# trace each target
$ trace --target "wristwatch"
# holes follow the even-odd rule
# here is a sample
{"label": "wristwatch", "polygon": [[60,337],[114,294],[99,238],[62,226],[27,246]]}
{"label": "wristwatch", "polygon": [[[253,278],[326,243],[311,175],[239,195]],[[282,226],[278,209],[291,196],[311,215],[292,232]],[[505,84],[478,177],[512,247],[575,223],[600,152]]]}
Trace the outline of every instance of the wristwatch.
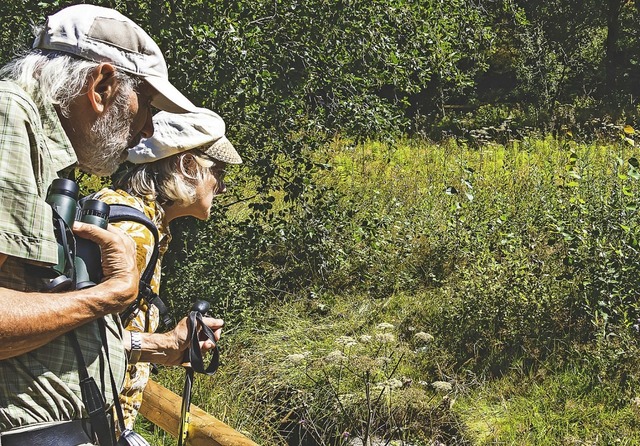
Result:
{"label": "wristwatch", "polygon": [[131,343],[129,354],[129,362],[132,364],[138,362],[141,356],[142,350],[142,337],[140,332],[130,331],[130,335]]}

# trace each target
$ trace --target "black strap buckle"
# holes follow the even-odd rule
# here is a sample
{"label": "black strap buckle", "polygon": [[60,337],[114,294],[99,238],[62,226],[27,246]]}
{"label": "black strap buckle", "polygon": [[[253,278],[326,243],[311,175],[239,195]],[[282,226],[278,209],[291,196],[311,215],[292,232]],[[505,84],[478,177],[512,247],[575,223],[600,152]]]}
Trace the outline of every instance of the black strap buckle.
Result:
{"label": "black strap buckle", "polygon": [[133,316],[139,309],[143,299],[148,304],[157,307],[163,324],[168,327],[173,323],[167,307],[158,294],[153,291],[148,283],[142,278],[139,283],[139,292],[135,301],[119,315],[124,325],[128,324]]}

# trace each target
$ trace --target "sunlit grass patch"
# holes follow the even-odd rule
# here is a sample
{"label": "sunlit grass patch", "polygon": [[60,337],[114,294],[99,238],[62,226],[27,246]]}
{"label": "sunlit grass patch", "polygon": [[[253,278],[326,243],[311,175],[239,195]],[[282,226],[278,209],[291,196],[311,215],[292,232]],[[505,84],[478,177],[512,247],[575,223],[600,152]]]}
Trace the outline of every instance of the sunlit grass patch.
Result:
{"label": "sunlit grass patch", "polygon": [[495,445],[499,444],[520,445],[629,445],[640,444],[640,414],[634,401],[630,401],[622,406],[616,402],[616,395],[603,390],[585,371],[573,369],[541,377],[524,376],[515,372],[503,378],[490,382],[462,397],[457,402],[456,411],[460,416],[474,445]]}
{"label": "sunlit grass patch", "polygon": [[[237,429],[248,433],[260,444],[282,444],[296,436],[315,442],[355,438],[388,438],[425,444],[431,436],[450,438],[460,427],[450,409],[450,396],[455,392],[455,385],[448,377],[437,372],[437,363],[440,357],[438,342],[429,331],[428,324],[407,323],[407,318],[421,303],[408,295],[393,295],[381,300],[371,300],[365,295],[338,296],[314,295],[273,306],[266,306],[257,313],[248,314],[246,326],[228,333],[229,341],[223,343],[223,365],[213,378],[197,376],[193,394],[193,402]],[[181,388],[183,376],[180,371],[163,369],[160,380],[176,392]]]}

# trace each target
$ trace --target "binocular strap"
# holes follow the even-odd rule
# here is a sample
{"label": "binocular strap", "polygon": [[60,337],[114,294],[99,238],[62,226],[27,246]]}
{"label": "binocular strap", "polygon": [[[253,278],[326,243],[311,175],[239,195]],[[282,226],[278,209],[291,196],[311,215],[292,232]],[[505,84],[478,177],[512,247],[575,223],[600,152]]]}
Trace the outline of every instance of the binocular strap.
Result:
{"label": "binocular strap", "polygon": [[[114,437],[112,429],[107,417],[106,407],[104,397],[93,377],[89,375],[85,361],[75,331],[68,332],[68,337],[75,352],[78,365],[78,370],[80,377],[80,384],[83,402],[89,417],[92,429],[97,441],[100,446],[110,446],[114,444]],[[101,333],[104,326],[104,321],[101,317],[98,322],[101,326]],[[114,395],[114,399],[118,401],[118,391]],[[109,362],[109,368],[111,373],[110,363],[107,355],[107,362]],[[111,374],[111,379],[113,383],[113,377]]]}

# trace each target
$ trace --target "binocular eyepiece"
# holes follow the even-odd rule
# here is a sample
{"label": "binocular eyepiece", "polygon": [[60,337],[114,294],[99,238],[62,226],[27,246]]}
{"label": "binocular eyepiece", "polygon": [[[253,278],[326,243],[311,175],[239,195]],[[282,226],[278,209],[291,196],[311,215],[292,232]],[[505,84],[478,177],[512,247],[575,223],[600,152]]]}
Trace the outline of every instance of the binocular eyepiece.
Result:
{"label": "binocular eyepiece", "polygon": [[58,275],[46,283],[45,288],[50,291],[61,291],[69,289],[83,289],[94,285],[102,279],[102,273],[100,249],[95,243],[83,238],[75,238],[71,229],[75,220],[106,229],[109,217],[109,205],[99,200],[88,199],[78,203],[79,190],[78,186],[74,181],[66,179],[56,179],[52,182],[47,195],[46,202],[51,205],[54,212],[54,221],[58,220],[55,225],[56,237],[58,241],[58,263],[52,268]]}

